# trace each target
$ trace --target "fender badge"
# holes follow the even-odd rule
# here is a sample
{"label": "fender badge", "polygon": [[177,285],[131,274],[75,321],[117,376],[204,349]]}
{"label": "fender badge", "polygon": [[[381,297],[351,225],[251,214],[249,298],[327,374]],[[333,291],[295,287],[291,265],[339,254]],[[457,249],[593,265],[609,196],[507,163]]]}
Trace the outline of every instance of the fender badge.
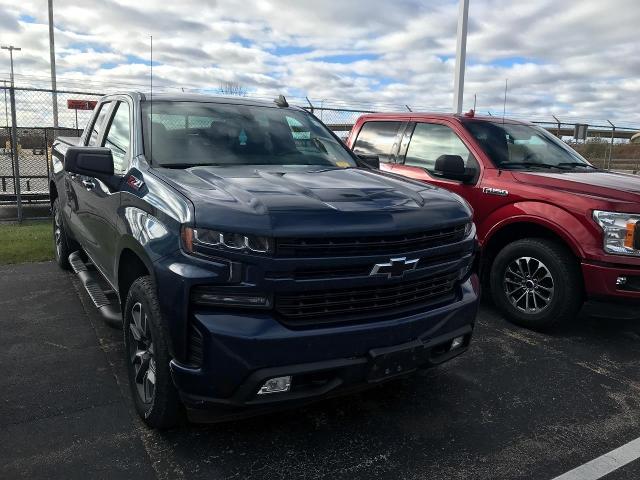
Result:
{"label": "fender badge", "polygon": [[139,190],[144,184],[145,183],[141,180],[132,175],[129,175],[126,182],[128,186],[135,190]]}
{"label": "fender badge", "polygon": [[484,194],[496,195],[501,196],[508,196],[509,194],[508,190],[493,188],[488,187],[484,187],[482,190]]}

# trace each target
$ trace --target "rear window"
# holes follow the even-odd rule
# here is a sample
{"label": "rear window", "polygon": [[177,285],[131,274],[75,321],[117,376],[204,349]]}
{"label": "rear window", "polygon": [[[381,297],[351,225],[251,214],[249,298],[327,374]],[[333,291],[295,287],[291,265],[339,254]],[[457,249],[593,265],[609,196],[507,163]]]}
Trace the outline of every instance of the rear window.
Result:
{"label": "rear window", "polygon": [[361,155],[377,155],[382,163],[388,163],[393,161],[392,157],[394,144],[396,143],[402,122],[394,121],[371,121],[365,123],[362,127],[353,146],[354,153]]}

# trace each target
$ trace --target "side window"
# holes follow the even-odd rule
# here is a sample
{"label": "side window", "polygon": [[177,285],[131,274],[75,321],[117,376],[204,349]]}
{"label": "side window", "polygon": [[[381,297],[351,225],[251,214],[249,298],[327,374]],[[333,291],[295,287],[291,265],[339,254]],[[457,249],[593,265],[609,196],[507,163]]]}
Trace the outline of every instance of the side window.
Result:
{"label": "side window", "polygon": [[125,173],[128,167],[130,150],[130,124],[129,122],[130,116],[128,104],[124,102],[119,102],[116,107],[115,113],[105,139],[104,146],[110,149],[112,152],[114,164],[114,173],[119,174]]}
{"label": "side window", "polygon": [[411,140],[406,153],[405,165],[420,167],[424,168],[429,171],[433,172],[436,161],[441,155],[457,155],[463,158],[466,167],[473,167],[477,164],[474,157],[454,131],[445,125],[422,123],[418,123],[415,127]]}
{"label": "side window", "polygon": [[97,146],[99,136],[104,124],[105,117],[110,107],[111,102],[105,102],[99,106],[99,111],[97,115],[96,119],[93,125],[87,145],[90,146]]}
{"label": "side window", "polygon": [[359,133],[353,147],[354,153],[362,155],[378,155],[381,163],[388,163],[392,161],[392,150],[397,138],[402,122],[394,121],[371,121],[364,124]]}

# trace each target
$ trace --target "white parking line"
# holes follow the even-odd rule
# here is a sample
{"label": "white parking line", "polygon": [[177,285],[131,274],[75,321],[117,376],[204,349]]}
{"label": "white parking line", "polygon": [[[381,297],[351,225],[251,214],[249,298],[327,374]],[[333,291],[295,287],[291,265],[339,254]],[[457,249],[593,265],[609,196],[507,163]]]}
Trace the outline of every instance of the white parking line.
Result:
{"label": "white parking line", "polygon": [[554,480],[597,480],[625,465],[634,461],[640,458],[640,438],[638,438],[616,449],[553,479]]}

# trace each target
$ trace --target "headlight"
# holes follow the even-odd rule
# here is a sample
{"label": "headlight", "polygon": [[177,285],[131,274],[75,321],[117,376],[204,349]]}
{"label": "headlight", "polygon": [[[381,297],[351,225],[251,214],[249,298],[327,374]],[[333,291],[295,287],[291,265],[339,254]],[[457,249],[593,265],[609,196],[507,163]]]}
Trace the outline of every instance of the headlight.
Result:
{"label": "headlight", "polygon": [[206,254],[206,250],[214,249],[241,252],[242,253],[267,254],[272,252],[272,242],[269,238],[259,236],[239,234],[199,228],[195,228],[184,226],[182,229],[182,238],[183,248],[189,253],[202,253]]}
{"label": "headlight", "polygon": [[601,211],[594,211],[593,215],[594,219],[602,229],[604,233],[604,247],[605,252],[613,254],[640,256],[640,214],[632,214]]}

